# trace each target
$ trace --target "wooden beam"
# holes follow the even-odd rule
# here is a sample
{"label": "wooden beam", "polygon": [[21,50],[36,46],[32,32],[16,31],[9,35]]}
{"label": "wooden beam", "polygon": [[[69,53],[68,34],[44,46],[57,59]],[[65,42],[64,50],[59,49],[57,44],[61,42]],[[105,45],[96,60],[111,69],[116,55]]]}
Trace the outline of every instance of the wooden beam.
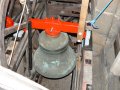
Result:
{"label": "wooden beam", "polygon": [[82,0],[51,0],[49,1],[54,1],[63,2],[67,2],[70,3],[68,2],[77,3],[81,3]]}
{"label": "wooden beam", "polygon": [[[5,28],[7,29],[3,30],[4,32],[4,36],[6,36],[10,34],[15,33],[17,31],[18,25],[16,25],[9,28]],[[20,29],[26,28],[25,27],[27,23],[25,22],[21,24]]]}
{"label": "wooden beam", "polygon": [[92,51],[86,50],[84,50],[83,53],[83,63],[84,61],[83,66],[83,76],[82,80],[83,78],[82,85],[82,90],[92,90],[92,78],[93,80],[92,75],[92,71],[93,59],[93,55]]}
{"label": "wooden beam", "polygon": [[83,36],[83,34],[85,30],[86,20],[88,12],[88,8],[89,0],[82,0],[82,2],[80,14],[80,18],[78,31],[77,36],[77,40],[78,42],[82,42]]}
{"label": "wooden beam", "polygon": [[[13,65],[18,61],[19,57],[22,57],[24,53],[24,52],[21,51],[25,51],[26,47],[24,46],[27,46],[28,43],[27,42],[28,32],[26,32],[22,40],[20,40],[22,41],[18,43],[18,46],[16,46],[16,50],[15,50],[10,64],[10,68],[14,67],[12,66],[16,66],[17,65]],[[21,54],[22,52],[22,56]],[[24,47],[25,47],[25,48],[24,49]],[[8,57],[8,59],[9,59],[9,58]],[[9,62],[10,62],[10,61],[9,60]]]}
{"label": "wooden beam", "polygon": [[[65,3],[59,4],[58,3],[56,4],[52,5],[54,4],[48,4],[48,7],[47,5],[48,11],[47,9],[48,13],[47,11],[48,15],[48,17],[50,17],[59,15],[66,16],[79,17],[80,12],[79,9],[80,11],[80,6],[77,6],[77,3],[75,7],[75,5],[73,6],[71,6],[73,5],[69,6],[68,7],[69,3],[63,4]],[[79,3],[79,5],[80,5],[80,4]]]}
{"label": "wooden beam", "polygon": [[5,53],[4,40],[4,32],[5,24],[5,20],[7,8],[9,1],[10,0],[0,0],[0,64],[5,67],[7,67],[7,60],[5,58]]}

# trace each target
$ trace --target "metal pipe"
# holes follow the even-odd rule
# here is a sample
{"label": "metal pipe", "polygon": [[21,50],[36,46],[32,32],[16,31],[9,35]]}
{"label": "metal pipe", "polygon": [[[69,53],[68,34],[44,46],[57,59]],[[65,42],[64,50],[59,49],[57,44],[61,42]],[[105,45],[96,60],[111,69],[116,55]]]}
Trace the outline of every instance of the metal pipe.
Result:
{"label": "metal pipe", "polygon": [[112,2],[114,0],[110,0],[110,1],[105,7],[99,14],[95,19],[96,20],[101,16],[108,7]]}
{"label": "metal pipe", "polygon": [[25,53],[25,60],[26,64],[25,68],[26,66],[25,75],[26,77],[30,77],[31,73],[29,69],[29,59],[28,52],[28,48],[27,46]]}
{"label": "metal pipe", "polygon": [[104,12],[109,6],[112,2],[114,0],[110,0],[108,4],[101,10],[103,11],[99,11],[101,12],[92,20],[87,24],[94,27],[92,28],[98,29],[98,27],[94,26],[95,23]]}
{"label": "metal pipe", "polygon": [[32,33],[31,22],[28,22],[28,45],[29,53],[28,51],[29,55],[29,70],[32,70]]}

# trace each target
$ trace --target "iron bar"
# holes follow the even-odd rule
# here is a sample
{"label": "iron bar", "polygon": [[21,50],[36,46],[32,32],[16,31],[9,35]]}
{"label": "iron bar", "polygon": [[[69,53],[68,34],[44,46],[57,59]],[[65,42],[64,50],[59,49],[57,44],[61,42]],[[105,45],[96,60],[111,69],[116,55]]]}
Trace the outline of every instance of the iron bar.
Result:
{"label": "iron bar", "polygon": [[28,49],[28,45],[25,52],[26,53],[25,56],[26,67],[25,74],[26,77],[30,77],[31,74],[29,68],[29,62]]}
{"label": "iron bar", "polygon": [[104,12],[109,6],[112,2],[114,0],[110,0],[110,1],[104,8],[95,18],[94,20],[97,21],[98,19]]}
{"label": "iron bar", "polygon": [[29,58],[28,56],[29,60],[29,70],[32,70],[32,33],[31,22],[28,22],[28,46],[29,52],[28,51],[29,54]]}

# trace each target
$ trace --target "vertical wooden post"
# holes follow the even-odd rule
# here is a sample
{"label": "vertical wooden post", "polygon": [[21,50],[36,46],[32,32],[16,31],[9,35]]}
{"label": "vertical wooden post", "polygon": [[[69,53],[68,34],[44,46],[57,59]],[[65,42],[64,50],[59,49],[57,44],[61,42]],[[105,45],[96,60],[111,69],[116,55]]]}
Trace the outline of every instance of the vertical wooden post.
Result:
{"label": "vertical wooden post", "polygon": [[7,60],[5,58],[5,54],[4,41],[4,32],[5,24],[5,20],[7,8],[9,1],[10,0],[0,0],[0,62],[2,66],[7,67]]}
{"label": "vertical wooden post", "polygon": [[78,31],[77,36],[77,40],[78,42],[82,42],[83,36],[83,34],[85,30],[86,21],[85,23],[87,16],[88,12],[88,8],[89,0],[82,0],[82,4],[80,14],[80,18]]}
{"label": "vertical wooden post", "polygon": [[83,61],[84,59],[83,64],[83,77],[82,86],[82,90],[92,90],[92,62],[93,64],[92,57],[92,52],[93,51],[85,50],[84,50],[83,54],[84,52],[83,57]]}

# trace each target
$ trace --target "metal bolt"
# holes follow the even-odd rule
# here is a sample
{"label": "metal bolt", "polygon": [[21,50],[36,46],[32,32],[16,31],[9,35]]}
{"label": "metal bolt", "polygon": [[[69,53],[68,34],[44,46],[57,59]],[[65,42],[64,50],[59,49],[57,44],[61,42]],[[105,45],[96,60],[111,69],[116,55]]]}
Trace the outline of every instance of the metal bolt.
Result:
{"label": "metal bolt", "polygon": [[79,35],[82,35],[82,32],[79,32]]}
{"label": "metal bolt", "polygon": [[53,26],[50,31],[51,33],[53,30]]}
{"label": "metal bolt", "polygon": [[77,40],[77,42],[81,42],[81,40]]}

